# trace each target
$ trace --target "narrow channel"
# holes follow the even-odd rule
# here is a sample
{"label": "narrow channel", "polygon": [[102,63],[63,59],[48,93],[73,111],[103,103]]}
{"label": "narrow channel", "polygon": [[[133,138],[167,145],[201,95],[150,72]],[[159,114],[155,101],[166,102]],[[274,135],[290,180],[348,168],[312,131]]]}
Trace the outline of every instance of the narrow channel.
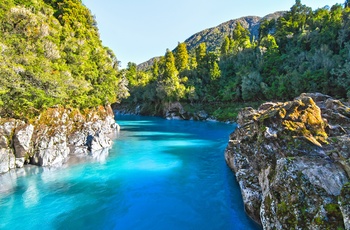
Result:
{"label": "narrow channel", "polygon": [[0,229],[140,229],[219,229],[261,229],[245,213],[239,187],[232,173],[224,161],[224,151],[230,134],[234,129],[235,125],[216,122],[203,122],[168,120],[152,117],[128,116],[118,116],[117,121],[121,127],[120,136],[116,139],[112,148],[107,156],[55,169],[31,167],[5,174],[0,176]]}

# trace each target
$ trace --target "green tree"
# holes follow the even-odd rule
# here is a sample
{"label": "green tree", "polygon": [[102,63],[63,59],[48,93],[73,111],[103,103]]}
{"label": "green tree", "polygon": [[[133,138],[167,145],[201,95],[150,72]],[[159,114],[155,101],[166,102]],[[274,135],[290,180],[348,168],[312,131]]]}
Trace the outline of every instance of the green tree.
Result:
{"label": "green tree", "polygon": [[152,72],[153,78],[157,78],[159,74],[159,64],[158,66],[159,61],[156,59],[153,64],[152,67]]}
{"label": "green tree", "polygon": [[197,65],[195,70],[197,74],[193,75],[196,76],[195,85],[197,92],[197,93],[200,97],[206,94],[206,85],[209,83],[210,79],[210,70],[209,59],[211,59],[207,52],[207,48],[205,43],[201,43],[195,50],[196,60]]}
{"label": "green tree", "polygon": [[213,81],[218,79],[219,77],[220,79],[221,73],[218,63],[216,62],[218,61],[214,61],[211,66],[210,71],[210,79]]}
{"label": "green tree", "polygon": [[243,100],[250,100],[254,99],[257,100],[261,97],[258,95],[262,92],[261,91],[260,87],[262,80],[259,73],[257,72],[253,72],[248,75],[243,77],[242,82],[242,96]]}
{"label": "green tree", "polygon": [[136,86],[138,84],[137,79],[137,67],[136,63],[128,62],[127,67],[127,69],[126,76],[125,76],[131,86]]}
{"label": "green tree", "polygon": [[341,59],[342,61],[337,63],[338,65],[330,71],[331,76],[330,81],[335,84],[332,84],[331,92],[331,95],[335,95],[338,97],[344,98],[347,97],[349,101],[350,99],[350,51],[349,53],[350,48],[350,44],[349,39],[345,46],[342,50],[341,55]]}
{"label": "green tree", "polygon": [[274,19],[270,19],[272,20],[263,20],[260,25],[259,30],[259,38],[260,40],[265,37],[274,33],[276,26],[276,20]]}
{"label": "green tree", "polygon": [[235,45],[234,46],[239,49],[248,48],[251,46],[250,39],[250,33],[247,28],[246,30],[239,22],[236,25],[235,29],[233,31],[232,36],[232,40],[233,40]]}
{"label": "green tree", "polygon": [[295,4],[292,6],[290,11],[289,11],[277,20],[276,30],[275,37],[279,46],[281,51],[285,53],[288,43],[290,48],[297,45],[291,43],[297,39],[296,35],[306,29],[308,20],[311,15],[312,17],[312,10],[311,8],[301,4],[301,0],[296,0]]}
{"label": "green tree", "polygon": [[156,89],[158,97],[161,101],[173,101],[178,100],[181,98],[185,97],[185,92],[186,88],[182,83],[180,79],[179,80],[178,72],[175,65],[175,58],[172,52],[168,49],[167,50],[165,55],[164,64],[164,71],[160,78],[158,82],[157,89]]}
{"label": "green tree", "polygon": [[187,47],[186,43],[179,43],[176,49],[175,58],[175,64],[178,71],[180,71],[180,72],[185,70],[188,69],[189,53],[188,55]]}
{"label": "green tree", "polygon": [[204,65],[205,61],[205,58],[207,54],[207,48],[205,43],[201,43],[196,49],[195,51],[196,55],[196,61],[198,66],[200,66]]}
{"label": "green tree", "polygon": [[172,52],[168,49],[167,50],[165,56],[165,66],[164,70],[163,79],[169,79],[177,75],[178,73],[178,72],[175,65],[175,58]]}
{"label": "green tree", "polygon": [[224,56],[228,54],[230,49],[230,38],[227,36],[225,36],[224,40],[221,46],[221,56]]}
{"label": "green tree", "polygon": [[267,36],[263,37],[260,41],[260,46],[266,48],[268,50],[278,50],[278,46],[274,36],[273,36],[269,34]]}

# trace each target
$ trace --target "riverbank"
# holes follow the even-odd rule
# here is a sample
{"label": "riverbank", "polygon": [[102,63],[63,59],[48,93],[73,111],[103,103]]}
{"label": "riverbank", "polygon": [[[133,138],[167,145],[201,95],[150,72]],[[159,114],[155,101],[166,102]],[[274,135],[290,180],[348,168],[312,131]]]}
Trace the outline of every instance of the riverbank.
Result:
{"label": "riverbank", "polygon": [[256,108],[262,103],[260,102],[251,102],[247,103],[241,102],[229,102],[225,103],[221,102],[205,103],[198,103],[176,102],[166,103],[158,105],[150,103],[137,104],[129,102],[124,102],[120,104],[116,103],[112,105],[113,110],[117,111],[123,114],[145,115],[148,116],[157,116],[169,119],[195,120],[204,121],[206,120],[213,121],[229,122],[230,123],[235,121],[240,110],[243,108],[248,106]]}
{"label": "riverbank", "polygon": [[115,121],[113,111],[110,106],[101,106],[97,108],[81,111],[74,109],[59,107],[48,109],[36,118],[30,121],[25,121],[17,119],[0,118],[0,174],[15,168],[22,168],[25,164],[29,164],[48,167],[61,165],[65,163],[69,157],[73,155],[82,157],[95,154],[95,153],[111,146],[113,137],[118,132],[119,128]]}

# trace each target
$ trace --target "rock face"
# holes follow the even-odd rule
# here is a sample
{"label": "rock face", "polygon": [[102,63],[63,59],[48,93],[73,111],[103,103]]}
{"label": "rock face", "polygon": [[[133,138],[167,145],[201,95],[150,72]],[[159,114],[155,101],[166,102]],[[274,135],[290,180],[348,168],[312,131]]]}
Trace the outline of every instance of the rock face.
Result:
{"label": "rock face", "polygon": [[226,161],[235,173],[240,186],[246,211],[255,221],[261,223],[264,229],[350,229],[350,108],[339,101],[333,99],[328,96],[316,93],[317,94],[304,94],[292,101],[284,103],[265,103],[257,110],[250,108],[243,109],[238,116],[238,127],[231,135],[225,154]]}
{"label": "rock face", "polygon": [[6,172],[11,169],[16,168],[21,168],[26,163],[42,166],[54,166],[63,164],[71,155],[78,156],[97,155],[94,153],[109,147],[112,143],[111,138],[120,130],[114,119],[114,115],[110,105],[87,111],[83,114],[77,110],[60,108],[50,108],[31,124],[19,120],[11,119],[0,119],[0,173]]}

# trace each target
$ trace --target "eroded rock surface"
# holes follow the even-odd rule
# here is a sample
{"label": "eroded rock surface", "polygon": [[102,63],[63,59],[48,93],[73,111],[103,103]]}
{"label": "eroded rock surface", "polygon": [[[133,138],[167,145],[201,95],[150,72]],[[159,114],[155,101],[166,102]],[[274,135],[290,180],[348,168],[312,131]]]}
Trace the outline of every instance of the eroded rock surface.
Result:
{"label": "eroded rock surface", "polygon": [[31,124],[19,120],[11,119],[0,119],[0,173],[6,172],[14,168],[21,168],[26,163],[42,166],[54,166],[63,164],[71,155],[80,156],[84,156],[91,155],[96,157],[96,153],[111,146],[111,138],[118,132],[119,128],[114,119],[114,115],[110,105],[87,111],[83,114],[77,110],[60,108],[50,108]]}
{"label": "eroded rock surface", "polygon": [[304,94],[292,101],[284,103],[265,103],[257,110],[250,108],[243,109],[238,116],[238,127],[231,135],[225,154],[226,161],[235,173],[240,186],[246,211],[254,220],[262,224],[264,229],[350,229],[350,197],[349,193],[350,167],[350,107],[328,96],[316,93],[317,94]]}

